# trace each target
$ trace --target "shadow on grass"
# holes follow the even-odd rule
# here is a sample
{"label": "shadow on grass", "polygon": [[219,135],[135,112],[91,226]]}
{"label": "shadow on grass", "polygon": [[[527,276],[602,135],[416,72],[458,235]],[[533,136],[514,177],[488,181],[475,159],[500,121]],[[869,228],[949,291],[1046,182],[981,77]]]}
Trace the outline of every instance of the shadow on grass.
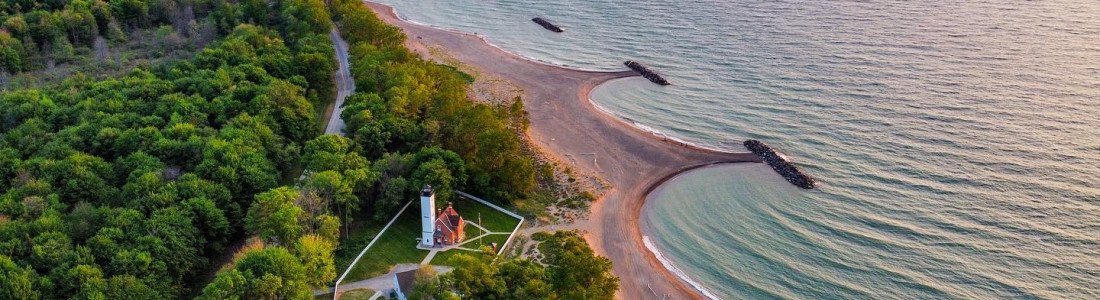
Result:
{"label": "shadow on grass", "polygon": [[[351,282],[366,279],[385,274],[393,266],[400,263],[419,263],[427,255],[428,251],[417,249],[417,239],[420,235],[420,229],[419,210],[411,207],[401,214],[390,228],[386,230],[375,244],[370,248],[353,268],[343,282]],[[374,234],[365,234],[364,239],[368,242],[373,238]],[[361,236],[355,236],[349,240],[358,240]],[[359,252],[367,243],[358,248]],[[357,252],[348,260],[354,259]],[[344,262],[345,267],[349,262]]]}

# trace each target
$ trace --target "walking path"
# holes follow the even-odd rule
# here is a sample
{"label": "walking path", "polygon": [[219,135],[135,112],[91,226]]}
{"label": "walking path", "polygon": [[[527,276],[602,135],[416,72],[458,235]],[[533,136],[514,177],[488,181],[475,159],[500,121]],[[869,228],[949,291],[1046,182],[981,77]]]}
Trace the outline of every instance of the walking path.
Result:
{"label": "walking path", "polygon": [[[393,278],[394,274],[419,269],[421,264],[398,264],[386,274],[363,280],[341,284],[340,291],[344,292],[357,289],[370,289],[376,291],[376,294],[389,294],[389,291],[393,289]],[[453,268],[445,266],[431,266],[439,274],[450,272]],[[326,294],[331,291],[325,290],[315,290],[312,295],[316,296]]]}

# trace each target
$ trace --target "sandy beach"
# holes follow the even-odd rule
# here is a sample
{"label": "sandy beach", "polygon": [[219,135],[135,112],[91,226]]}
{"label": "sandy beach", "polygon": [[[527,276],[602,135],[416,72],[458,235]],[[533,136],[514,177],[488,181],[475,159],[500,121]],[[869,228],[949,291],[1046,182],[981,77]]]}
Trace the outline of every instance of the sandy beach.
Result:
{"label": "sandy beach", "polygon": [[531,121],[527,136],[539,150],[576,170],[599,177],[610,183],[611,187],[592,207],[588,219],[578,221],[573,227],[584,231],[589,242],[597,252],[613,261],[615,274],[621,278],[621,286],[617,297],[623,299],[702,298],[701,294],[664,268],[644,246],[638,219],[647,194],[663,182],[682,172],[712,164],[742,162],[759,162],[760,158],[750,153],[726,153],[690,146],[643,131],[622,120],[602,112],[589,101],[589,92],[598,85],[613,79],[638,75],[632,71],[612,72],[598,72],[575,70],[532,61],[504,51],[491,45],[481,37],[402,21],[390,6],[366,2],[385,22],[402,28],[408,36],[409,46],[415,50],[423,50],[425,45],[442,48],[463,64],[508,80],[523,89],[523,98]]}

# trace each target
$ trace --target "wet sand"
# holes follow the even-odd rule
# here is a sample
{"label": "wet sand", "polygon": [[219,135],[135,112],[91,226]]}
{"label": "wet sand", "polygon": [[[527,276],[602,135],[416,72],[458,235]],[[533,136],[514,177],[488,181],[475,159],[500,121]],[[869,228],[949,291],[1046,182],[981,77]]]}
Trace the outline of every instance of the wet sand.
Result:
{"label": "wet sand", "polygon": [[[596,86],[609,80],[639,75],[633,71],[601,72],[575,70],[533,61],[506,52],[489,44],[481,37],[402,21],[388,5],[365,2],[385,22],[402,28],[408,37],[408,45],[414,49],[424,49],[425,45],[441,47],[456,59],[469,66],[507,79],[523,89],[523,99],[531,121],[527,136],[539,150],[575,170],[600,177],[612,186],[592,207],[588,219],[579,221],[572,227],[584,230],[586,238],[598,254],[608,257],[614,264],[613,271],[622,281],[617,297],[623,299],[701,298],[701,294],[664,268],[644,246],[639,225],[639,216],[647,194],[666,180],[684,171],[719,163],[760,162],[760,158],[751,153],[726,153],[690,146],[643,131],[620,119],[600,111],[589,100],[589,92]],[[533,24],[517,24],[517,26],[537,26]]]}

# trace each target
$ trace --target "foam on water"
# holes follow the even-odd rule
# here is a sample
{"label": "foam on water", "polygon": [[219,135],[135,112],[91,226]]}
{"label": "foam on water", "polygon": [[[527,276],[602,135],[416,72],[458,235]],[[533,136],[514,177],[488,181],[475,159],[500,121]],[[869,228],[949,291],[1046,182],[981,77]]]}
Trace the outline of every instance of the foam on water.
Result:
{"label": "foam on water", "polygon": [[720,299],[707,290],[700,284],[694,281],[681,270],[665,258],[661,252],[651,242],[648,236],[643,236],[643,242],[648,251],[654,254],[658,261],[671,272],[694,288],[705,296],[710,299],[716,300]]}
{"label": "foam on water", "polygon": [[[401,14],[401,11],[395,10],[394,12],[399,19],[409,23],[428,27],[446,31],[473,35],[481,39],[487,44],[502,51],[531,61],[549,65],[584,71],[605,71],[607,70],[592,69],[588,69],[578,66],[573,66],[562,63],[556,63],[552,61],[545,60],[538,58],[529,56],[522,53],[509,50],[506,48],[496,44],[486,36],[476,32],[470,32],[459,29],[416,21]],[[393,5],[382,1],[375,1],[378,3]]]}

